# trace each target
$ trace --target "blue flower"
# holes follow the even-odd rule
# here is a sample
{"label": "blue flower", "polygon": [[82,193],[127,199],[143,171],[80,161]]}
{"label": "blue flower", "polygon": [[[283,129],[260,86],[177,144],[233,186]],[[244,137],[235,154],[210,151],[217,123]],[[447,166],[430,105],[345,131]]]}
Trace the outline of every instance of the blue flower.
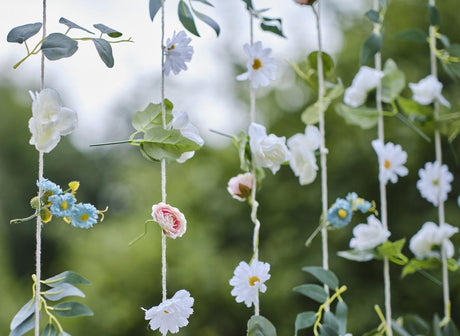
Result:
{"label": "blue flower", "polygon": [[70,222],[72,226],[79,228],[83,228],[88,229],[92,227],[97,222],[98,218],[98,211],[92,204],[86,203],[78,203],[73,207],[70,218]]}
{"label": "blue flower", "polygon": [[76,201],[74,197],[71,193],[65,193],[67,194],[60,195],[56,195],[50,196],[48,200],[52,203],[51,204],[50,210],[52,215],[63,217],[71,217],[72,213],[72,210]]}
{"label": "blue flower", "polygon": [[47,193],[48,196],[54,195],[58,195],[62,194],[62,189],[57,185],[53,182],[45,178],[43,178],[38,181],[37,182],[37,186],[41,189],[43,193]]}
{"label": "blue flower", "polygon": [[331,208],[327,211],[327,220],[332,226],[336,228],[340,228],[345,226],[350,223],[352,216],[352,208],[350,202],[344,199],[338,198]]}
{"label": "blue flower", "polygon": [[355,192],[351,192],[346,196],[346,200],[350,203],[353,211],[359,210],[363,213],[367,213],[372,207],[372,203],[358,196]]}

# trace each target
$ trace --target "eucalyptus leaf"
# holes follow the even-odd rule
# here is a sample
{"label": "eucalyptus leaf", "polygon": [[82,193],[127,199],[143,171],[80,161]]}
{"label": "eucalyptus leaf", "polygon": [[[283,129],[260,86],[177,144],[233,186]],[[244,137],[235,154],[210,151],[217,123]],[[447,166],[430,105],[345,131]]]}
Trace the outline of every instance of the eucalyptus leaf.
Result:
{"label": "eucalyptus leaf", "polygon": [[428,4],[427,6],[428,10],[429,18],[430,25],[435,26],[439,26],[441,21],[440,13],[439,12],[436,6],[435,6]]}
{"label": "eucalyptus leaf", "polygon": [[331,289],[335,289],[339,287],[339,281],[337,277],[332,271],[324,269],[325,268],[314,266],[309,266],[307,267],[303,267],[302,270],[311,274],[322,283],[326,285]]}
{"label": "eucalyptus leaf", "polygon": [[112,48],[109,42],[103,39],[97,38],[92,39],[92,40],[100,57],[105,64],[108,68],[112,68],[114,65],[114,60],[112,50]]}
{"label": "eucalyptus leaf", "polygon": [[376,53],[380,52],[382,45],[382,38],[381,34],[373,33],[365,40],[361,50],[360,61],[360,65],[364,65],[369,63]]}
{"label": "eucalyptus leaf", "polygon": [[94,24],[93,26],[97,29],[103,34],[107,34],[108,36],[113,38],[117,38],[122,36],[122,33],[107,26],[103,24]]}
{"label": "eucalyptus leaf", "polygon": [[379,112],[374,108],[368,108],[364,107],[354,108],[348,106],[344,104],[336,104],[335,107],[337,113],[344,118],[347,123],[353,125],[359,126],[364,129],[369,129],[376,126],[378,122]]}
{"label": "eucalyptus leaf", "polygon": [[206,0],[191,0],[193,1],[200,2],[212,7],[214,7],[214,5],[210,2]]}
{"label": "eucalyptus leaf", "polygon": [[73,285],[87,285],[91,284],[87,279],[76,273],[72,271],[66,271],[45,280],[44,281],[47,286],[52,287],[56,287],[64,283],[70,284]]}
{"label": "eucalyptus leaf", "polygon": [[25,41],[31,37],[35,35],[41,30],[42,24],[43,23],[38,22],[34,23],[22,25],[14,28],[8,33],[7,38],[7,42],[18,43],[22,44]]}
{"label": "eucalyptus leaf", "polygon": [[[151,103],[142,111],[137,111],[134,115],[132,120],[132,124],[135,129],[140,132],[145,132],[151,128],[163,125],[162,120],[162,106],[159,102],[158,104]],[[167,99],[164,100],[166,115],[166,124],[170,123],[172,120],[172,112],[173,106],[172,102]]]}
{"label": "eucalyptus leaf", "polygon": [[430,331],[430,327],[428,323],[424,321],[421,317],[420,317],[416,315],[410,314],[405,316],[404,315],[403,323],[404,329],[411,335],[426,335]]}
{"label": "eucalyptus leaf", "polygon": [[60,285],[52,288],[48,290],[44,293],[45,298],[51,301],[58,301],[63,298],[71,296],[74,296],[85,297],[84,293],[81,290],[74,286],[70,284],[66,283],[63,283]]}
{"label": "eucalyptus leaf", "polygon": [[433,332],[434,336],[442,336],[442,332],[440,328],[440,319],[438,315],[436,313],[433,318],[433,322],[432,324],[433,328]]}
{"label": "eucalyptus leaf", "polygon": [[246,5],[247,9],[250,10],[254,9],[252,2],[252,0],[243,0],[243,1]]}
{"label": "eucalyptus leaf", "polygon": [[315,284],[305,284],[293,288],[294,291],[301,294],[306,296],[313,300],[317,301],[315,302],[323,303],[327,300],[328,296],[326,292],[323,287]]}
{"label": "eucalyptus leaf", "polygon": [[397,34],[395,37],[398,39],[409,41],[417,43],[428,43],[428,35],[423,30],[417,29],[409,29]]}
{"label": "eucalyptus leaf", "polygon": [[335,335],[339,336],[339,323],[337,319],[333,313],[329,311],[324,312],[324,316],[323,325],[327,325]]}
{"label": "eucalyptus leaf", "polygon": [[260,316],[253,315],[249,320],[247,324],[247,336],[276,336],[276,330],[272,323],[266,318],[262,316],[258,315]]}
{"label": "eucalyptus leaf", "polygon": [[178,6],[178,13],[179,19],[183,26],[191,33],[199,37],[200,36],[197,30],[193,16],[191,11],[188,5],[182,0],[180,0]]}
{"label": "eucalyptus leaf", "polygon": [[34,313],[28,317],[13,329],[11,329],[9,336],[21,336],[25,334],[29,331],[33,329],[35,325],[35,313]]}
{"label": "eucalyptus leaf", "polygon": [[346,333],[347,328],[347,324],[348,308],[346,304],[343,300],[339,300],[336,307],[336,311],[335,315],[337,319],[339,326],[339,334],[341,335],[345,335]]}
{"label": "eucalyptus leaf", "polygon": [[[215,31],[217,36],[219,36],[220,32],[220,28],[218,24],[218,23],[208,16],[194,9],[193,8],[193,12],[198,19],[205,23],[209,26]],[[199,0],[195,0],[197,1]]]}
{"label": "eucalyptus leaf", "polygon": [[399,323],[395,321],[393,319],[392,324],[392,328],[396,336],[412,336],[409,332],[405,330],[403,326]]}
{"label": "eucalyptus leaf", "polygon": [[16,328],[34,313],[35,310],[34,305],[33,299],[31,299],[19,310],[13,318],[10,324],[10,329],[12,330]]}
{"label": "eucalyptus leaf", "polygon": [[295,323],[295,336],[299,330],[305,329],[310,327],[313,326],[316,321],[317,317],[316,318],[316,313],[312,311],[307,312],[299,313],[296,318]]}
{"label": "eucalyptus leaf", "polygon": [[320,328],[320,331],[319,336],[339,336],[338,332],[331,326],[327,324],[323,324]]}
{"label": "eucalyptus leaf", "polygon": [[366,16],[371,22],[379,24],[380,22],[381,24],[380,16],[379,12],[375,10],[371,9],[373,10],[368,10],[365,14]]}
{"label": "eucalyptus leaf", "polygon": [[77,29],[82,30],[88,33],[93,34],[95,34],[94,33],[87,29],[63,17],[62,16],[59,20],[59,23],[66,25],[68,28],[73,29]]}
{"label": "eucalyptus leaf", "polygon": [[285,36],[282,31],[278,25],[268,24],[267,23],[262,21],[260,24],[261,30],[271,32],[282,37],[286,37]]}
{"label": "eucalyptus leaf", "polygon": [[42,44],[41,49],[46,58],[50,60],[57,60],[62,58],[66,58],[71,56],[77,51],[78,47],[78,43],[72,39],[65,35],[60,33],[52,33],[46,37]]}
{"label": "eucalyptus leaf", "polygon": [[150,17],[153,22],[154,18],[161,7],[162,5],[162,1],[160,0],[150,0],[149,3],[149,11]]}
{"label": "eucalyptus leaf", "polygon": [[48,323],[45,327],[41,335],[42,336],[57,336],[57,331],[54,326],[55,325],[51,324]]}
{"label": "eucalyptus leaf", "polygon": [[459,336],[459,332],[457,328],[454,324],[452,320],[451,319],[443,329],[442,332],[443,332],[443,336]]}
{"label": "eucalyptus leaf", "polygon": [[90,308],[78,302],[65,302],[58,304],[53,307],[53,312],[57,315],[62,317],[66,317],[89,316],[93,316],[93,313]]}
{"label": "eucalyptus leaf", "polygon": [[369,261],[375,258],[375,253],[372,251],[364,251],[356,250],[352,249],[354,250],[341,251],[337,252],[337,255],[343,258],[354,261],[362,262]]}
{"label": "eucalyptus leaf", "polygon": [[399,97],[400,93],[402,92],[406,85],[405,73],[398,69],[396,63],[392,59],[388,59],[385,64],[383,69],[384,75],[381,82],[382,88],[382,98],[383,102],[390,103]]}

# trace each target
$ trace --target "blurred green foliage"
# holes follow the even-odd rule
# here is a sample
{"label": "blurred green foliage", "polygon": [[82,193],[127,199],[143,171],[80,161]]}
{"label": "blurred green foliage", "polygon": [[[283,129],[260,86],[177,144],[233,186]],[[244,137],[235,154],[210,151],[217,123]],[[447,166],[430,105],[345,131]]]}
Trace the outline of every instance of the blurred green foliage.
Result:
{"label": "blurred green foliage", "polygon": [[[160,167],[142,158],[135,148],[127,146],[78,152],[65,137],[56,149],[45,157],[45,176],[62,185],[71,180],[81,180],[80,197],[101,209],[108,205],[109,211],[104,222],[89,231],[76,229],[58,220],[46,224],[43,231],[43,275],[48,277],[68,269],[76,271],[89,279],[93,285],[84,289],[87,296],[85,302],[95,313],[95,317],[64,321],[65,327],[72,335],[100,335],[121,336],[150,334],[141,307],[148,308],[161,302],[160,247],[160,228],[151,226],[147,237],[130,248],[128,242],[142,232],[145,220],[149,218],[151,206],[160,200]],[[249,207],[232,199],[226,190],[227,179],[239,173],[237,152],[231,145],[219,150],[207,147],[197,152],[195,158],[182,165],[168,165],[168,201],[187,215],[188,232],[182,239],[168,240],[168,291],[170,295],[183,287],[196,299],[189,326],[180,331],[180,335],[221,336],[244,335],[252,310],[234,301],[228,282],[238,261],[250,259],[252,247],[252,226]],[[305,240],[317,225],[321,208],[319,179],[309,186],[301,187],[289,167],[283,167],[276,176],[268,174],[259,193],[261,229],[260,259],[271,264],[271,278],[267,283],[269,291],[261,296],[261,313],[272,321],[281,335],[293,335],[296,313],[315,309],[315,304],[292,291],[293,287],[311,280],[300,267],[321,264],[319,237],[309,248],[304,247]],[[3,83],[0,87],[0,142],[0,183],[3,193],[0,204],[0,334],[7,335],[11,318],[30,297],[31,275],[34,271],[35,224],[31,222],[11,227],[9,219],[30,215],[29,199],[34,196],[38,154],[28,143],[27,121],[30,117],[30,100],[25,89]],[[376,129],[364,130],[346,124],[330,107],[327,118],[329,202],[353,190],[363,197],[378,201],[377,159],[369,142],[376,137]],[[427,143],[395,118],[385,120],[386,140],[400,143],[409,155],[407,164],[410,174],[395,185],[388,185],[389,226],[392,232],[391,239],[410,238],[426,220],[437,221],[437,210],[421,198],[415,187],[418,169],[427,161],[434,161],[433,144]],[[335,251],[347,249],[352,229],[351,225],[343,230],[330,232],[330,266],[348,288],[344,296],[349,308],[349,328],[356,336],[380,323],[372,307],[376,304],[384,305],[381,262],[356,263],[338,258]],[[428,22],[424,1],[391,0],[386,19],[383,59],[392,58],[406,74],[408,81],[415,82],[429,73],[428,47],[393,39],[395,35],[405,29],[416,27],[424,29]],[[431,321],[432,314],[442,312],[441,288],[417,274],[400,279],[400,266],[391,266],[394,317],[414,312]],[[358,69],[359,48],[372,27],[362,18],[342,18],[345,37],[343,50],[335,57],[340,77],[348,85]],[[279,92],[275,88],[260,99],[259,108],[266,114],[270,132],[287,137],[304,130],[299,116],[305,106],[295,113],[277,104],[288,91]],[[458,138],[451,144],[443,143],[445,161],[456,178],[446,206],[447,222],[457,226],[459,210],[455,200],[460,191],[459,164],[455,159],[460,147]],[[441,29],[455,42],[460,42],[457,0],[439,2],[442,19]],[[452,317],[460,325],[460,280],[457,274],[451,276]],[[441,72],[440,79],[445,85],[444,94],[458,107],[460,86]],[[245,84],[239,83],[239,98],[246,99]],[[460,238],[453,236],[454,245],[458,246]],[[441,272],[432,272],[438,279]]]}

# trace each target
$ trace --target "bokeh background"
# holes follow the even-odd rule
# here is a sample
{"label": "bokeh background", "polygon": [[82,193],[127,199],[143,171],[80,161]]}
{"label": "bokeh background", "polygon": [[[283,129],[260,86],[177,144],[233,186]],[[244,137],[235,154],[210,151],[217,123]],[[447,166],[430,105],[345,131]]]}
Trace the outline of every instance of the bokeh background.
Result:
{"label": "bokeh background", "polygon": [[[72,59],[47,63],[47,85],[61,92],[65,105],[79,111],[80,128],[74,135],[62,139],[58,147],[45,157],[45,176],[61,185],[73,180],[81,181],[78,198],[102,208],[110,206],[105,221],[88,231],[75,229],[57,220],[45,225],[43,232],[43,273],[45,278],[69,269],[86,276],[93,284],[84,288],[86,304],[93,309],[95,317],[64,320],[65,329],[73,335],[100,335],[121,336],[150,334],[141,307],[147,308],[161,301],[160,229],[151,225],[147,236],[132,247],[128,246],[129,241],[141,233],[152,206],[161,199],[159,165],[146,161],[135,148],[128,145],[106,148],[89,148],[92,142],[126,139],[133,131],[130,122],[134,112],[159,99],[159,47],[158,22],[149,22],[147,1],[49,1],[49,31],[62,31],[56,23],[61,15],[88,27],[93,23],[102,22],[134,38],[135,44],[114,45],[115,67],[107,70],[90,46],[83,46]],[[184,287],[195,297],[194,313],[187,328],[181,329],[179,335],[224,336],[244,335],[252,310],[234,301],[228,281],[240,260],[250,261],[252,245],[252,226],[249,205],[233,200],[225,189],[228,179],[240,172],[237,153],[228,140],[210,133],[209,127],[233,135],[247,125],[247,83],[236,83],[235,76],[243,71],[245,59],[241,46],[247,41],[247,15],[242,1],[215,1],[215,9],[209,12],[222,26],[222,35],[217,40],[206,26],[198,26],[204,38],[194,38],[195,55],[189,72],[167,79],[167,96],[181,109],[188,111],[207,142],[194,158],[182,165],[168,165],[168,202],[182,210],[188,221],[188,232],[182,239],[168,240],[168,288],[170,294]],[[31,275],[34,271],[35,227],[33,221],[12,227],[8,220],[32,214],[28,204],[36,192],[37,152],[28,142],[30,135],[26,125],[31,113],[28,90],[39,90],[39,64],[37,56],[16,70],[10,69],[22,56],[22,46],[5,43],[6,35],[12,27],[41,20],[40,6],[26,1],[8,2],[0,16],[0,187],[0,335],[8,335],[11,318],[31,296]],[[296,314],[317,307],[311,301],[292,291],[293,287],[312,280],[300,267],[321,264],[319,237],[308,249],[303,244],[317,224],[321,209],[319,180],[302,188],[287,165],[274,176],[269,171],[259,193],[261,229],[260,258],[272,265],[267,293],[261,296],[261,313],[274,323],[280,335],[293,335]],[[258,91],[258,120],[276,134],[290,136],[304,130],[299,114],[314,101],[314,95],[289,67],[287,60],[301,62],[316,46],[313,16],[309,8],[299,7],[292,1],[255,1],[256,7],[270,7],[269,15],[283,18],[287,40],[256,30],[256,37],[272,48],[280,64],[279,79],[268,88]],[[376,129],[364,130],[347,124],[331,108],[326,114],[328,158],[329,202],[353,190],[366,198],[378,201],[377,159],[369,143],[376,138]],[[408,153],[409,176],[388,187],[389,223],[393,240],[411,237],[425,221],[437,221],[437,210],[420,197],[416,188],[417,172],[427,161],[434,161],[434,147],[395,118],[386,120],[386,140],[399,143]],[[330,267],[349,288],[344,297],[350,308],[349,329],[356,336],[377,326],[379,321],[372,308],[376,303],[383,306],[382,266],[380,262],[355,263],[338,257],[336,251],[347,249],[353,225],[366,220],[363,216],[344,229],[330,233]],[[371,1],[324,1],[325,50],[336,60],[338,74],[347,86],[358,69],[359,49],[372,27],[363,14],[372,6]],[[428,20],[424,0],[392,0],[388,8],[383,58],[393,58],[406,74],[408,82],[415,82],[429,74],[428,47],[394,39],[397,33],[409,28],[427,29]],[[401,279],[401,267],[391,266],[394,316],[416,313],[429,320],[436,313],[442,314],[441,288],[418,274]],[[459,139],[450,144],[443,139],[444,158],[455,178],[446,206],[447,222],[459,226]],[[438,6],[442,16],[441,30],[454,42],[460,42],[460,25],[458,19],[458,0],[444,0]],[[460,279],[457,272],[450,277],[453,319],[460,324]],[[440,71],[445,96],[458,111],[460,86]],[[168,3],[169,30],[178,29],[175,3]],[[458,247],[460,238],[453,236],[454,245]]]}

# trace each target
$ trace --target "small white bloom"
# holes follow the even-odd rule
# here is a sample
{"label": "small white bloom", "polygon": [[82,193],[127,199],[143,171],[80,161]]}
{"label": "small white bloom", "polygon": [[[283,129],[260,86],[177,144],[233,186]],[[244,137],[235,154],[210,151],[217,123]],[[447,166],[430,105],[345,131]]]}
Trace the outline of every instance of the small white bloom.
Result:
{"label": "small white bloom", "polygon": [[267,135],[265,127],[256,123],[251,123],[248,133],[250,138],[250,147],[255,163],[262,167],[271,169],[274,175],[279,169],[281,164],[289,160],[289,151],[285,143],[285,137],[277,137],[276,135],[272,134]]}
{"label": "small white bloom", "polygon": [[194,51],[192,46],[189,45],[192,39],[188,37],[184,31],[180,31],[177,35],[175,30],[172,38],[168,38],[166,44],[165,51],[165,74],[169,75],[171,71],[176,75],[183,70],[188,70],[186,62],[190,62]]}
{"label": "small white bloom", "polygon": [[372,215],[367,218],[367,224],[360,224],[356,226],[353,230],[354,237],[350,240],[350,248],[361,250],[367,250],[372,249],[378,246],[386,241],[391,234],[388,230],[384,228],[380,221],[373,215]]}
{"label": "small white bloom", "polygon": [[270,80],[275,80],[276,76],[277,66],[274,59],[269,56],[271,52],[271,48],[263,48],[262,44],[263,43],[259,41],[252,45],[244,44],[244,49],[246,53],[249,57],[247,64],[247,69],[248,71],[238,76],[237,75],[237,80],[243,81],[244,80],[250,80],[252,88],[264,87],[268,86]]}
{"label": "small white bloom", "polygon": [[407,153],[403,151],[401,145],[396,145],[390,142],[384,145],[381,140],[373,140],[372,145],[374,149],[377,154],[379,163],[379,179],[382,183],[386,185],[390,179],[391,183],[396,183],[398,180],[398,175],[402,177],[408,175],[408,169],[404,165],[407,160]]}
{"label": "small white bloom", "polygon": [[290,166],[296,176],[298,176],[301,185],[305,185],[314,181],[318,168],[314,151],[320,147],[321,135],[317,127],[310,125],[306,127],[304,135],[299,133],[294,135],[286,141],[290,151],[290,161],[289,159]]}
{"label": "small white bloom", "polygon": [[[452,243],[449,239],[452,235],[458,232],[458,228],[452,226],[446,223],[440,226],[439,226],[432,222],[426,222],[422,227],[411,239],[409,245],[410,249],[418,259],[431,258],[440,258],[440,254],[439,249],[441,245],[444,245],[447,257],[450,258],[454,256],[454,248]],[[437,247],[439,250],[432,250]]]}
{"label": "small white bloom", "polygon": [[[172,110],[173,118],[169,126],[173,129],[179,130],[182,136],[196,143],[200,146],[204,145],[204,141],[201,137],[198,130],[190,121],[187,113],[182,111],[178,111]],[[193,151],[183,153],[176,161],[179,163],[182,163],[194,156],[194,151]]]}
{"label": "small white bloom", "polygon": [[269,269],[270,271],[270,264],[254,260],[249,266],[245,261],[241,261],[234,271],[234,275],[229,282],[230,285],[235,287],[231,290],[231,295],[236,297],[236,303],[244,302],[248,308],[249,307],[258,301],[258,292],[264,293],[267,289],[266,285],[263,283],[270,278]]}
{"label": "small white bloom", "polygon": [[438,206],[440,201],[446,201],[448,193],[451,191],[451,186],[450,184],[453,180],[453,175],[449,171],[447,165],[440,166],[436,160],[435,162],[427,162],[423,168],[419,170],[419,176],[420,178],[417,182],[417,187],[420,192],[422,197],[433,204],[434,206]]}
{"label": "small white bloom", "polygon": [[175,293],[171,299],[166,300],[159,305],[146,310],[142,308],[145,312],[145,319],[149,321],[150,328],[154,330],[158,329],[162,335],[166,335],[168,332],[173,333],[177,333],[180,327],[188,326],[188,318],[193,312],[192,308],[194,301],[193,297],[191,297],[189,292],[183,289]]}
{"label": "small white bloom", "polygon": [[375,69],[371,68],[367,66],[362,66],[354,78],[350,87],[346,89],[344,96],[344,103],[352,107],[356,108],[364,104],[366,100],[368,92],[376,88],[381,79],[384,75],[384,73]]}
{"label": "small white bloom", "polygon": [[437,100],[446,107],[450,107],[450,103],[443,97],[441,93],[443,85],[435,76],[430,75],[416,83],[409,83],[409,86],[413,93],[413,100],[422,105],[427,105],[432,103]]}
{"label": "small white bloom", "polygon": [[47,88],[39,92],[30,92],[32,100],[32,118],[28,121],[28,126],[32,136],[29,143],[35,146],[37,150],[47,153],[54,149],[59,142],[61,136],[70,134],[77,127],[78,121],[77,114],[72,110],[63,106],[58,93],[53,89]]}
{"label": "small white bloom", "polygon": [[228,183],[227,190],[233,198],[239,201],[246,201],[250,197],[253,185],[254,179],[252,173],[245,173],[243,174],[239,174],[236,176],[231,178]]}

